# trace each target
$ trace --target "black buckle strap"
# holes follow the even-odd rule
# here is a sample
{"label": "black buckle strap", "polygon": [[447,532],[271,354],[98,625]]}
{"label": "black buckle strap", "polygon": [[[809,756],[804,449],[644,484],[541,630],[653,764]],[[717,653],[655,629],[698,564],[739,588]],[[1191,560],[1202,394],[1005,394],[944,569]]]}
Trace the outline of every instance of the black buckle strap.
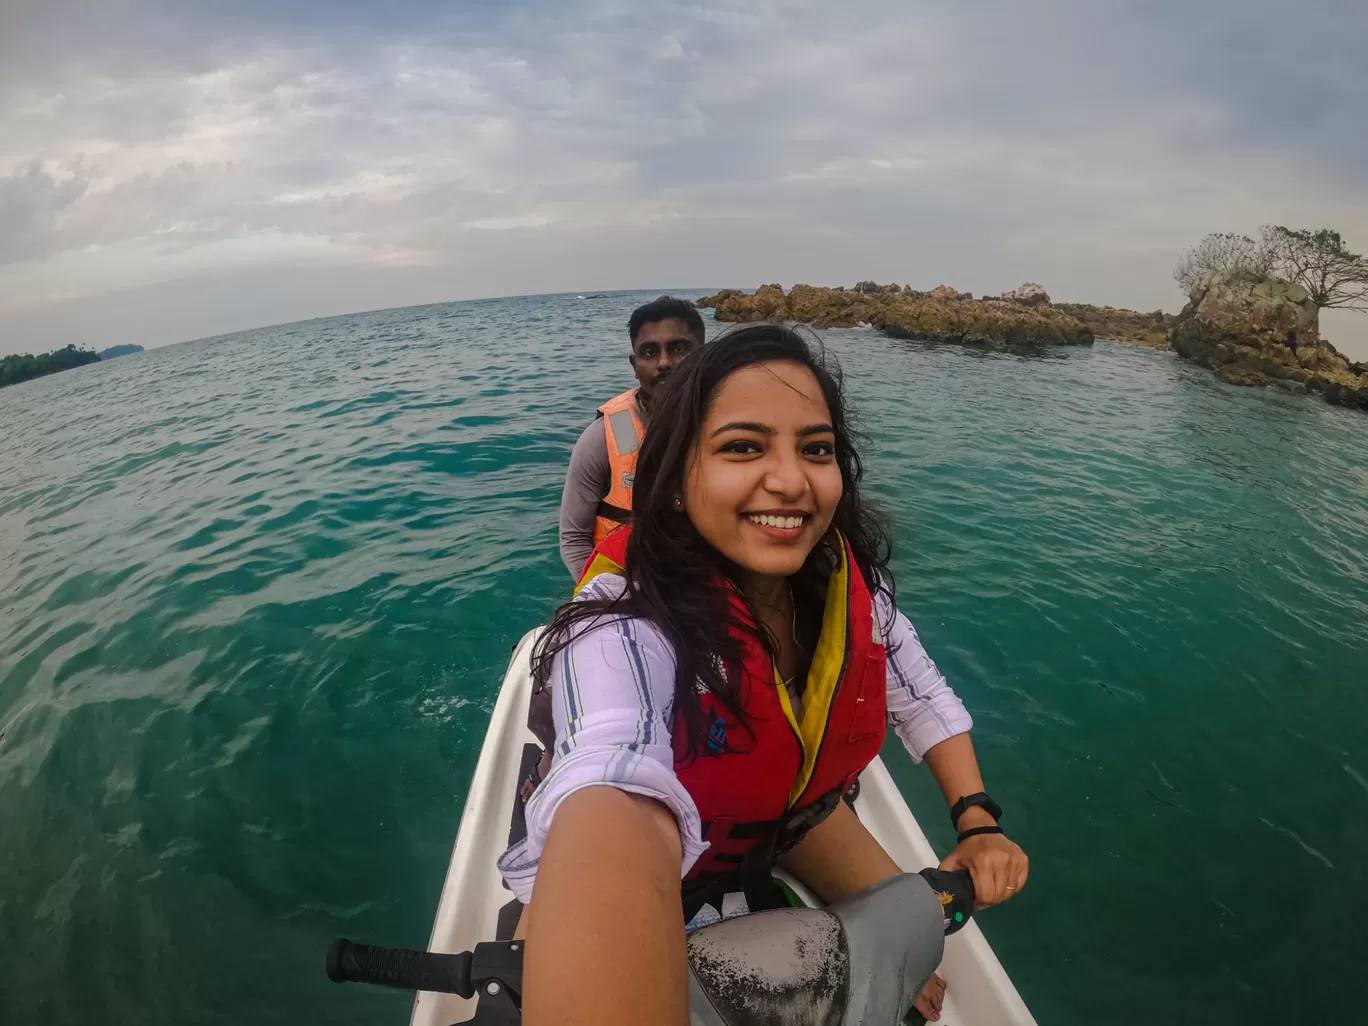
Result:
{"label": "black buckle strap", "polygon": [[602,518],[625,524],[631,522],[632,518],[631,511],[604,501],[600,501],[596,509],[596,516]]}
{"label": "black buckle strap", "polygon": [[747,851],[733,871],[702,873],[697,879],[684,881],[681,890],[686,924],[692,919],[703,905],[712,904],[719,909],[723,895],[740,890],[744,893],[751,911],[786,907],[787,902],[770,874],[779,857],[797,845],[809,831],[825,820],[840,803],[845,788],[836,787],[813,802],[779,820],[734,824],[729,834],[733,837],[757,836],[757,843]]}

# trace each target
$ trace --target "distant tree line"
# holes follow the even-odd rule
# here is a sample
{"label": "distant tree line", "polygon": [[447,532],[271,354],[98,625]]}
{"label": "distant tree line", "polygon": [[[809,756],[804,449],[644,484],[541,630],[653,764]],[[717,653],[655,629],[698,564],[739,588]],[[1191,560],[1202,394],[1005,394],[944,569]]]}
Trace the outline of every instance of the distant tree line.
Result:
{"label": "distant tree line", "polygon": [[0,358],[0,388],[30,379],[100,361],[99,353],[69,345],[54,352],[35,356],[30,354],[12,355]]}
{"label": "distant tree line", "polygon": [[1183,254],[1174,270],[1174,278],[1185,293],[1190,291],[1199,277],[1208,272],[1242,270],[1261,275],[1271,275],[1301,285],[1319,308],[1343,308],[1368,311],[1368,259],[1347,249],[1339,232],[1327,229],[1311,231],[1268,225],[1261,228],[1257,239],[1234,233],[1213,233]]}

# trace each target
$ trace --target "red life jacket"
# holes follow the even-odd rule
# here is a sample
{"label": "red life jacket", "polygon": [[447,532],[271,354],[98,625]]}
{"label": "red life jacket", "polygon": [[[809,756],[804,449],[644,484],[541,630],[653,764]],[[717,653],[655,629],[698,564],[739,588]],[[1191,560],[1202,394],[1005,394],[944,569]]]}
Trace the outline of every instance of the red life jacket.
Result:
{"label": "red life jacket", "polygon": [[[708,691],[698,696],[711,730],[703,752],[689,753],[679,716],[674,725],[675,773],[697,805],[708,846],[684,882],[687,916],[702,897],[737,889],[736,873],[767,877],[774,860],[826,816],[880,750],[886,731],[886,657],[871,595],[846,541],[839,539],[840,564],[829,578],[821,631],[795,718],[790,697],[766,651],[753,635],[733,625],[731,634],[741,643],[741,666],[728,668],[729,678],[739,680],[744,726]],[[589,558],[579,588],[601,572],[622,572],[630,526],[611,533]],[[748,624],[751,617],[739,595],[730,596],[735,619]]]}

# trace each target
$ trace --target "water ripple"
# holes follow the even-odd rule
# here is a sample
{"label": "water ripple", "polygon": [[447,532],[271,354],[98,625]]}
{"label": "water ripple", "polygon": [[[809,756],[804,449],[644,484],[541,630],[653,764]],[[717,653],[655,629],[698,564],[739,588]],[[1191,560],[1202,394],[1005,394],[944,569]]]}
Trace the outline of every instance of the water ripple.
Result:
{"label": "water ripple", "polygon": [[[624,323],[639,294],[596,302],[550,297],[431,306],[307,322],[170,347],[0,391],[0,818],[7,830],[0,856],[0,943],[10,958],[0,996],[2,1022],[398,1021],[403,998],[330,989],[317,969],[324,943],[339,932],[416,945],[426,937],[464,797],[509,646],[567,590],[556,552],[555,512],[568,451],[594,407],[626,385]],[[868,489],[896,521],[899,601],[972,711],[987,780],[1033,860],[1032,888],[983,923],[1040,1022],[1141,1022],[1171,1003],[1177,980],[1210,1023],[1257,1020],[1294,977],[1308,1016],[1348,1022],[1360,924],[1345,910],[1366,900],[1365,831],[1359,753],[1368,750],[1368,417],[1279,392],[1234,389],[1165,354],[1102,342],[1092,350],[1035,356],[896,342],[869,331],[824,334],[843,364],[870,445]],[[939,845],[951,843],[927,775],[895,754],[890,764]],[[1175,890],[1198,895],[1213,913],[1171,929]],[[1316,922],[1317,945],[1283,943]],[[1305,884],[1286,901],[1289,871]]]}

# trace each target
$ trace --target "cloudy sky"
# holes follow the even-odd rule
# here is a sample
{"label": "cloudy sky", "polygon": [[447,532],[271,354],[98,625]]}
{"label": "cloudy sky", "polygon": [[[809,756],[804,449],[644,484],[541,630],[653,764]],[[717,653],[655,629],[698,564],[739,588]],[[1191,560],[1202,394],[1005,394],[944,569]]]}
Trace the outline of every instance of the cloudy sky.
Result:
{"label": "cloudy sky", "polygon": [[[1338,227],[1357,250],[1368,249],[1368,9],[1364,0],[1145,0],[977,0],[875,0],[677,3],[666,0],[235,0],[0,0],[0,353],[75,343],[155,345],[303,317],[451,299],[567,290],[851,283],[865,277],[996,293],[1028,279],[1044,283],[1054,298],[1173,310],[1182,304],[1169,273],[1179,251],[1209,230],[1254,231],[1261,222]],[[1327,320],[1326,334],[1349,351],[1368,356],[1368,314]]]}

